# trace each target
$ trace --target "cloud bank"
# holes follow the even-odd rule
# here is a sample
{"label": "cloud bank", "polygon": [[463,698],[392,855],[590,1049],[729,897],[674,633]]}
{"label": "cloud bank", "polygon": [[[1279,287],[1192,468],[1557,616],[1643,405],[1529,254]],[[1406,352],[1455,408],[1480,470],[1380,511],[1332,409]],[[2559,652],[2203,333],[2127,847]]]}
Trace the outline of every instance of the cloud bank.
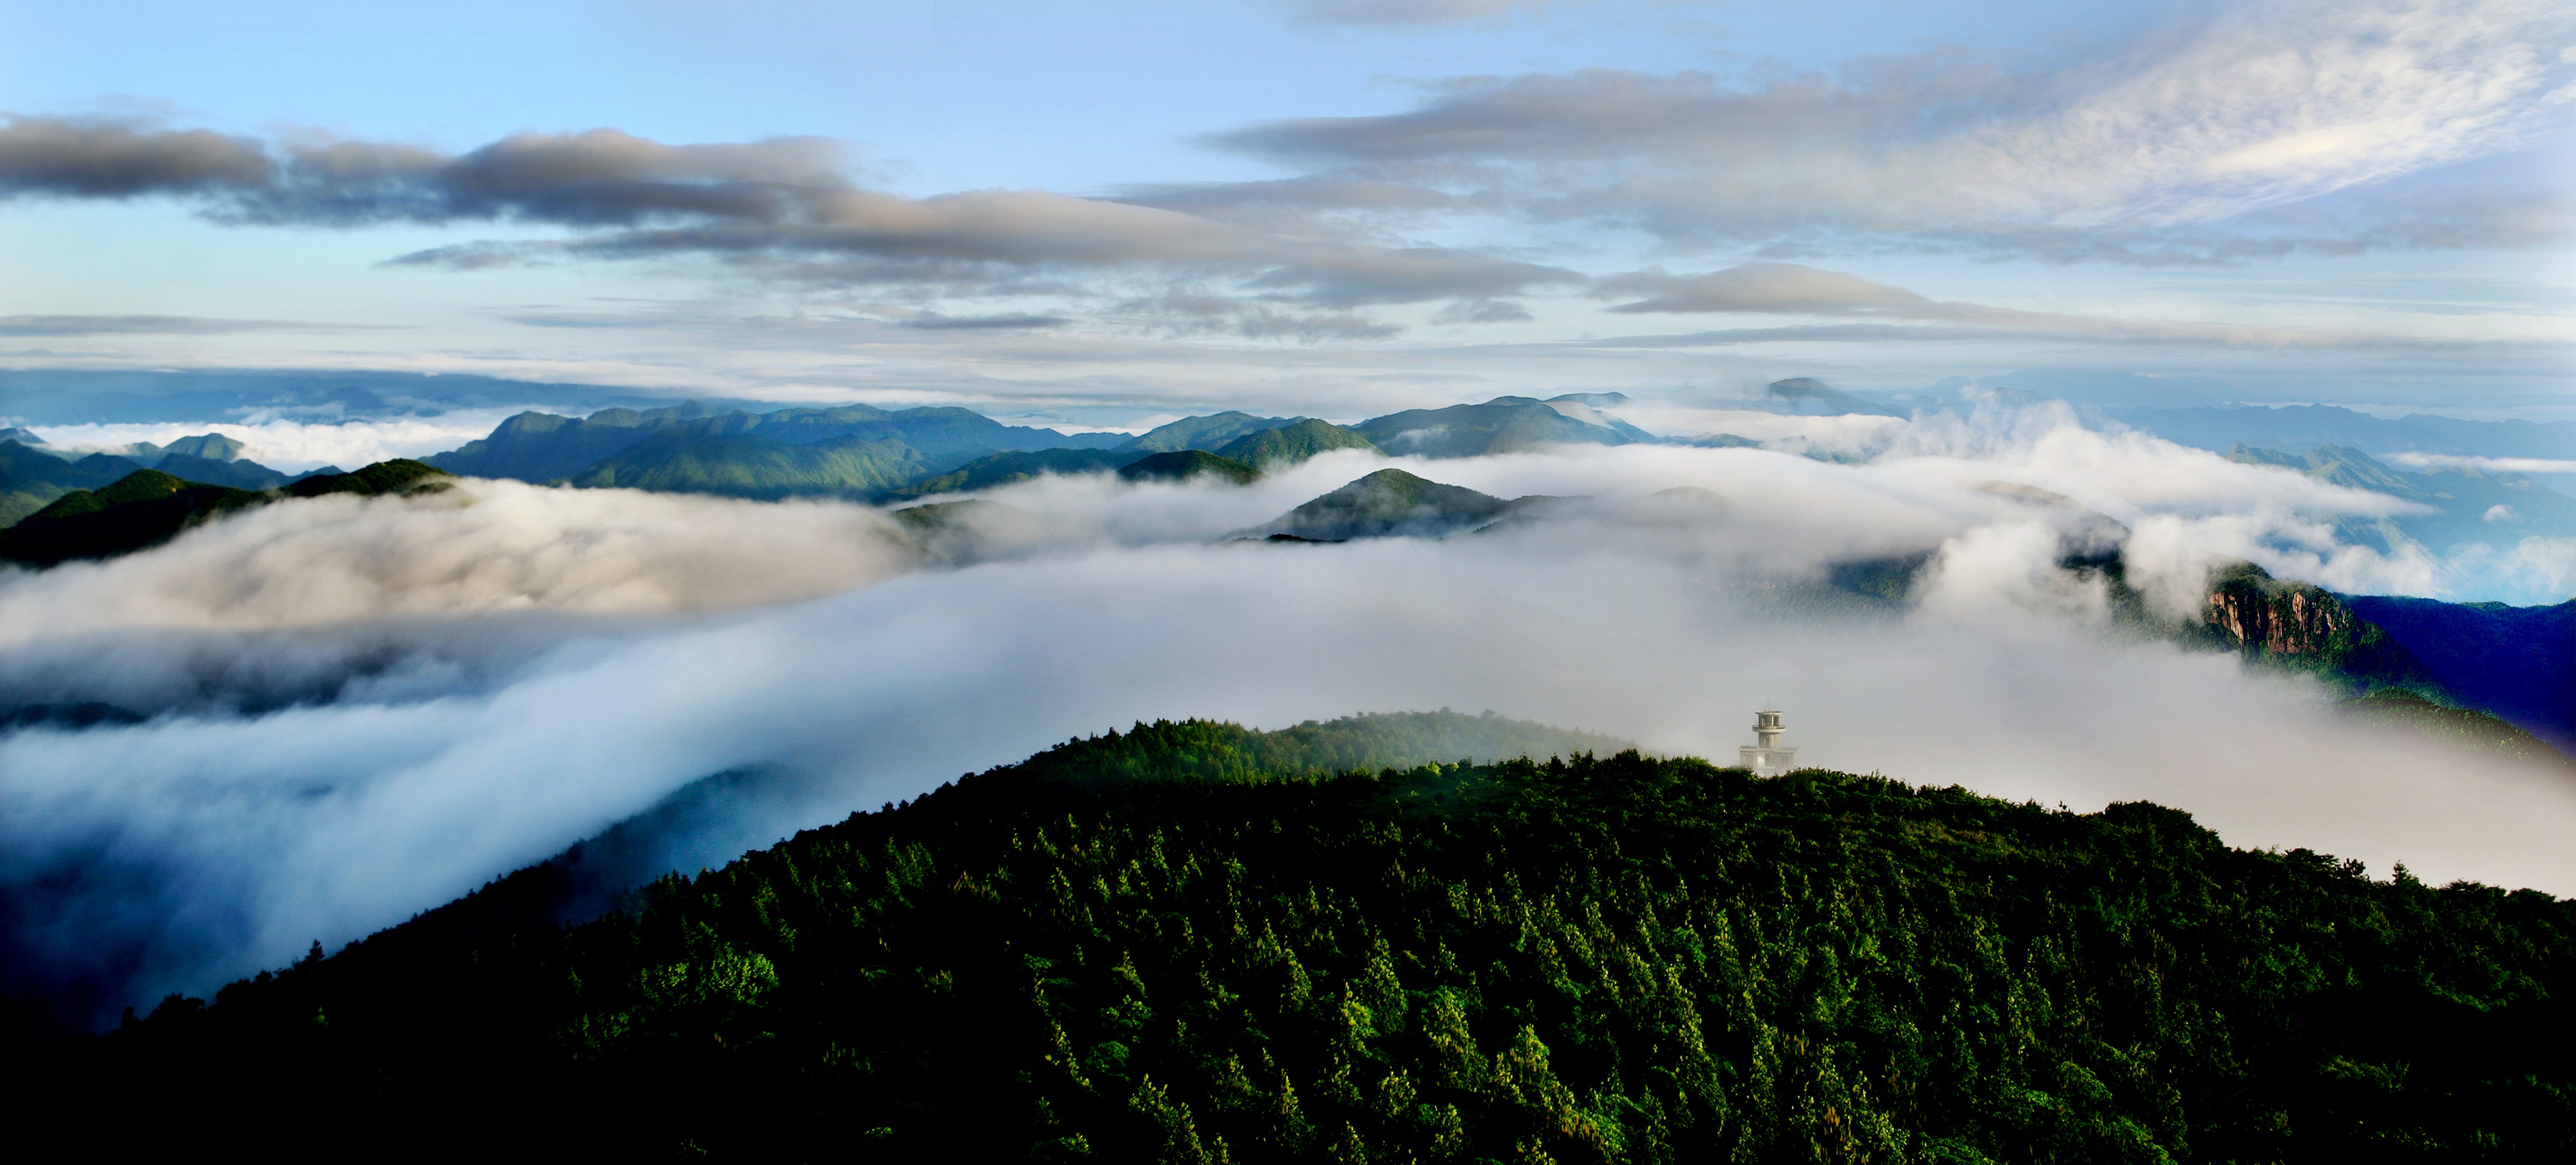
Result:
{"label": "cloud bank", "polygon": [[[144,719],[44,720],[0,736],[0,878],[20,906],[8,937],[16,967],[109,985],[100,1005],[209,984],[401,920],[721,771],[786,773],[803,792],[775,828],[816,822],[1129,720],[1204,714],[1272,726],[1364,709],[1478,708],[1621,733],[1663,751],[1727,755],[1749,706],[1780,703],[1815,763],[2078,806],[2145,797],[2188,808],[2240,845],[2303,845],[2449,876],[2576,891],[2576,867],[2555,840],[2576,823],[2576,786],[2330,718],[2315,689],[2106,632],[2101,596],[2053,565],[2066,545],[2124,523],[2137,581],[2186,593],[2213,556],[2245,550],[2287,572],[2307,530],[2387,501],[2138,437],[2083,432],[2041,412],[1908,428],[1871,464],[1837,465],[1760,449],[1601,448],[1397,465],[1501,496],[1555,495],[1548,520],[1453,540],[1281,546],[1219,540],[1387,461],[1344,450],[1244,489],[1046,478],[995,491],[940,541],[918,548],[874,510],[838,503],[759,504],[471,481],[450,495],[271,506],[122,560],[0,579],[0,702],[14,709],[112,704]],[[1889,556],[1929,557],[1912,612],[1818,608],[1815,588],[1831,563]],[[2408,564],[2349,557],[2306,565],[2391,577]]]}
{"label": "cloud bank", "polygon": [[[1332,207],[1332,192],[1403,188],[1439,194],[1446,206],[1508,207],[1531,219],[1633,227],[1674,244],[1766,246],[1783,256],[1881,241],[2041,259],[2173,263],[2396,245],[2529,245],[2566,235],[2566,208],[2538,214],[2514,191],[2502,202],[2455,190],[2439,208],[2416,192],[2343,221],[2253,220],[2247,216],[2470,159],[2562,139],[2576,23],[2561,6],[2527,0],[2401,0],[2354,4],[2283,0],[2217,9],[2196,24],[2165,28],[2074,62],[1935,51],[1865,62],[1838,71],[1735,82],[1710,73],[1652,74],[1613,69],[1453,80],[1433,88],[1417,109],[1377,116],[1283,120],[1219,135],[1218,144],[1306,172],[1313,209]],[[1247,199],[1272,204],[1279,189],[1253,187]],[[1219,188],[1188,192],[1205,207]]]}

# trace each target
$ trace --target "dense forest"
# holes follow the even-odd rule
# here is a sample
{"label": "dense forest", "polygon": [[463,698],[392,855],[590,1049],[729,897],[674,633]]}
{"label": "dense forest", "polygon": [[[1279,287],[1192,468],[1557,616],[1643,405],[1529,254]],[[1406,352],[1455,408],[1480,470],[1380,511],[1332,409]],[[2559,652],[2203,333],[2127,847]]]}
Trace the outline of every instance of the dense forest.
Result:
{"label": "dense forest", "polygon": [[1262,733],[1205,722],[1159,723],[1070,744],[645,891],[631,908],[567,929],[498,908],[502,885],[338,952],[225,988],[210,1005],[176,997],[113,1032],[20,1056],[22,1113],[119,1142],[258,1143],[365,1152],[1069,1161],[1834,1161],[2015,1162],[2544,1159],[2575,1149],[2576,903],[2463,883],[2437,887],[2314,854],[2236,851],[2174,809],[2125,803],[2091,815],[1825,771],[1763,781],[1700,761],[1615,754],[1328,773],[1338,755],[1373,755],[1372,733],[1442,731],[1437,718]]}

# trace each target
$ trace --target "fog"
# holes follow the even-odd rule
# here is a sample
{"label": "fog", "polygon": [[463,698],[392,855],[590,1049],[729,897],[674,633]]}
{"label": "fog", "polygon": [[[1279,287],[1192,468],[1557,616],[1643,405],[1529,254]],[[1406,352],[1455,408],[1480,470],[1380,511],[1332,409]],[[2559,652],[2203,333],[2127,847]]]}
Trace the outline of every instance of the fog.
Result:
{"label": "fog", "polygon": [[[2389,500],[2049,416],[1997,415],[1908,428],[1869,464],[1833,464],[1763,449],[1583,448],[1447,462],[1337,452],[1242,488],[1051,477],[992,491],[930,533],[852,503],[765,504],[475,481],[423,498],[291,502],[240,515],[126,559],[0,577],[0,709],[105,704],[143,718],[42,719],[0,738],[0,878],[16,893],[7,940],[23,970],[108,984],[106,1006],[194,990],[387,926],[554,852],[715,772],[749,769],[792,775],[802,793],[759,823],[773,837],[1132,720],[1205,716],[1270,727],[1353,712],[1458,707],[1614,732],[1657,752],[1731,758],[1755,706],[1784,707],[1802,762],[2085,809],[2142,797],[2187,810],[2238,846],[2304,846],[2421,874],[2576,893],[2576,782],[2334,718],[2322,689],[2114,632],[2101,593],[2053,565],[2070,546],[2125,540],[2137,582],[2181,605],[2211,561],[2242,554],[2285,574],[2386,583],[2430,567],[2331,543],[2334,516],[2386,512]],[[1244,543],[1228,536],[1385,464],[1501,496],[1568,499],[1476,535],[1324,545]],[[1873,607],[1819,585],[1834,562],[1928,555],[1911,603]]]}

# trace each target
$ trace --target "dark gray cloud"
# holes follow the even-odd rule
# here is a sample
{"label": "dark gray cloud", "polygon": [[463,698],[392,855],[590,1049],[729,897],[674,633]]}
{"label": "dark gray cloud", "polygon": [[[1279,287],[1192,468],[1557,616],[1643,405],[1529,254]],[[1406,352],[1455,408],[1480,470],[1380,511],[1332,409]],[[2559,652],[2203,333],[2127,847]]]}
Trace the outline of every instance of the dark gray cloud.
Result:
{"label": "dark gray cloud", "polygon": [[0,197],[179,197],[221,222],[285,226],[508,221],[574,227],[575,239],[537,243],[465,242],[403,255],[395,263],[465,270],[566,258],[611,259],[697,254],[817,282],[946,284],[983,290],[1048,269],[1162,268],[1244,280],[1261,294],[1337,308],[1450,299],[1481,300],[1584,279],[1576,272],[1454,248],[1386,246],[1308,222],[1291,229],[1204,217],[1176,209],[1027,190],[975,190],[915,199],[862,189],[843,175],[841,146],[814,137],[678,147],[607,129],[571,134],[522,133],[453,157],[410,146],[347,140],[258,142],[247,139],[97,120],[14,118],[0,134]]}
{"label": "dark gray cloud", "polygon": [[1057,327],[1072,322],[1069,318],[1060,316],[1025,314],[1006,314],[958,317],[927,314],[902,321],[900,326],[913,329],[936,330],[1013,330]]}
{"label": "dark gray cloud", "polygon": [[23,194],[112,198],[219,190],[250,193],[266,186],[274,175],[274,163],[260,142],[203,130],[165,130],[100,119],[10,117],[0,121],[0,195]]}

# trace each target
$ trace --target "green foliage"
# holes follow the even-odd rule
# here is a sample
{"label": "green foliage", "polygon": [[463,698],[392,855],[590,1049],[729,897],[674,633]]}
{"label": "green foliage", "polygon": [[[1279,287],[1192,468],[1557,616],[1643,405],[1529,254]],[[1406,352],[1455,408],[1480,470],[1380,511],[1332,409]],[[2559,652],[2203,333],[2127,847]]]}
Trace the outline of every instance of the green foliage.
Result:
{"label": "green foliage", "polygon": [[1248,483],[1259,477],[1260,471],[1249,465],[1207,451],[1193,449],[1150,454],[1121,466],[1117,472],[1118,478],[1131,482],[1156,481],[1185,481],[1204,477],[1239,485]]}
{"label": "green foliage", "polygon": [[2364,696],[2342,699],[2336,707],[2348,717],[2362,722],[2410,728],[2441,743],[2515,759],[2576,768],[2576,763],[2530,733],[2488,713],[2472,709],[2448,707],[2401,688],[2383,688]]}
{"label": "green foliage", "polygon": [[1069,475],[1105,472],[1130,459],[1132,455],[1096,449],[1045,449],[996,453],[973,460],[948,473],[921,478],[901,488],[887,491],[885,497],[898,499],[920,497],[938,493],[987,489],[1048,474]]}
{"label": "green foliage", "polygon": [[1265,418],[1230,410],[1211,415],[1186,417],[1153,429],[1119,446],[1119,451],[1126,453],[1156,453],[1189,450],[1218,451],[1243,437],[1292,424],[1289,418]]}
{"label": "green foliage", "polygon": [[[173,997],[147,1019],[53,1055],[27,1110],[91,1127],[130,1104],[192,1142],[272,1127],[281,1102],[314,1137],[404,1128],[404,1147],[781,1159],[1206,1161],[2084,1162],[2554,1159],[2576,1147],[2568,998],[2576,988],[2576,906],[2538,893],[2364,879],[2357,862],[2229,849],[2182,813],[2138,803],[2083,816],[1880,779],[1811,772],[1777,780],[1636,753],[1300,778],[1264,770],[1265,735],[1190,721],[1074,743],[652,890],[648,908],[564,930],[447,913],[221,992],[211,1008]],[[1283,756],[1312,766],[1334,747],[1319,730]]]}
{"label": "green foliage", "polygon": [[914,479],[925,468],[920,454],[899,439],[846,435],[795,446],[752,435],[663,435],[645,439],[594,464],[571,479],[573,486],[589,488],[630,488],[661,492],[707,493],[759,499],[805,496],[870,497]]}
{"label": "green foliage", "polygon": [[1232,440],[1214,450],[1218,455],[1253,467],[1266,469],[1274,462],[1292,464],[1301,463],[1322,452],[1346,448],[1375,450],[1377,446],[1365,434],[1317,419],[1307,418],[1281,427],[1266,429]]}
{"label": "green foliage", "polygon": [[1572,419],[1534,398],[1504,396],[1479,404],[1466,404],[1431,410],[1409,410],[1364,421],[1353,428],[1381,448],[1393,454],[1417,454],[1430,457],[1462,457],[1518,451],[1556,444],[1625,444],[1633,438],[1615,430]]}
{"label": "green foliage", "polygon": [[111,557],[161,544],[187,529],[234,512],[290,497],[304,498],[344,492],[365,496],[413,493],[445,488],[450,474],[418,461],[399,459],[376,463],[349,474],[309,476],[279,490],[252,491],[186,480],[155,470],[137,470],[98,490],[72,490],[11,528],[0,530],[0,558],[34,566],[52,566],[68,560]]}
{"label": "green foliage", "polygon": [[1464,530],[1504,514],[1511,503],[1471,489],[1430,481],[1402,470],[1390,468],[1376,471],[1297,507],[1254,533],[1285,534],[1302,539],[1323,541],[1388,536],[1423,535],[1435,536]]}
{"label": "green foliage", "polygon": [[2437,694],[2441,689],[2421,662],[2376,625],[2356,615],[2333,594],[2308,583],[2275,579],[2254,563],[2236,562],[2213,571],[2201,623],[2189,630],[2221,647],[2238,651],[2251,663],[2276,669],[2310,673],[2362,692],[2382,687],[2401,687]]}
{"label": "green foliage", "polygon": [[110,557],[162,543],[186,528],[235,510],[265,503],[268,495],[221,486],[188,482],[154,470],[137,470],[97,490],[73,490],[0,533],[0,559],[33,566],[50,566],[74,559]]}
{"label": "green foliage", "polygon": [[409,459],[394,459],[371,464],[348,474],[322,475],[301,479],[288,486],[285,492],[296,497],[312,497],[338,493],[349,493],[367,496],[410,493],[445,487],[450,474],[429,464]]}

